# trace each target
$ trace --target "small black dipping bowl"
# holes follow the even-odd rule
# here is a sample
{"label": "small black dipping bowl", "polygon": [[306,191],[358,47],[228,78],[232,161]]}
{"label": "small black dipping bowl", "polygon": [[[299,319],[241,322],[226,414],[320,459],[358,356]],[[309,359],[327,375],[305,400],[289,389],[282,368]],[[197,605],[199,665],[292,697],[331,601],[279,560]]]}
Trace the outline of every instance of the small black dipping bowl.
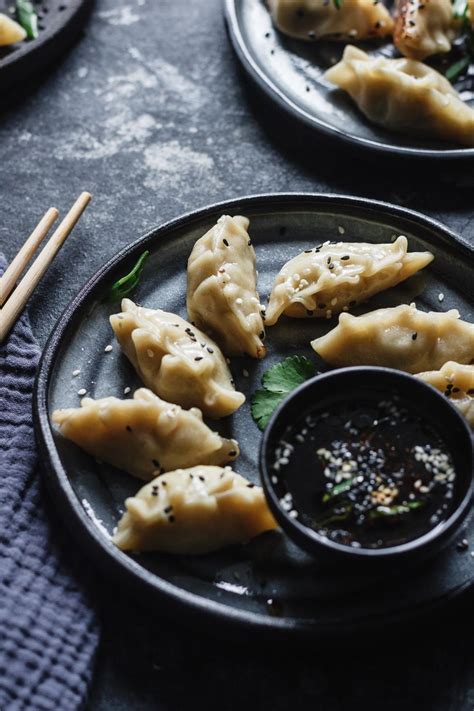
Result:
{"label": "small black dipping bowl", "polygon": [[[270,508],[280,526],[299,546],[313,555],[328,560],[395,562],[403,560],[416,561],[436,553],[451,541],[465,519],[471,507],[473,490],[473,445],[470,430],[464,418],[444,395],[431,386],[409,374],[387,368],[373,367],[351,367],[331,371],[314,377],[300,386],[287,397],[274,413],[264,433],[260,449],[260,468],[263,487]],[[276,449],[288,428],[307,415],[320,412],[348,401],[389,400],[396,397],[401,406],[427,423],[443,441],[447,452],[451,454],[456,474],[450,511],[446,518],[421,535],[398,545],[375,548],[369,547],[356,547],[330,539],[290,515],[281,502],[282,497],[291,490],[291,484],[282,473],[276,477],[272,467]],[[310,465],[308,461],[308,476],[311,476]]]}

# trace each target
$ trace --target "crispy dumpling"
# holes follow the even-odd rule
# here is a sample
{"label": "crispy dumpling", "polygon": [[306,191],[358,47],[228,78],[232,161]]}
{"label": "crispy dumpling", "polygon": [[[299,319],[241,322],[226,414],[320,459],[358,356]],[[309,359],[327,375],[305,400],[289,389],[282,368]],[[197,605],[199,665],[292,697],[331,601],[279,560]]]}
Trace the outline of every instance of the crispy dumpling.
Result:
{"label": "crispy dumpling", "polygon": [[262,489],[250,483],[243,477],[233,472],[229,467],[198,466],[188,469],[180,469],[159,477],[145,486],[133,497],[126,499],[126,511],[119,523],[112,541],[123,550],[159,551],[182,554],[202,554],[211,552],[230,545],[245,542],[265,531],[276,528],[276,523],[267,506]]}
{"label": "crispy dumpling", "polygon": [[431,262],[434,256],[429,252],[419,252],[407,253],[407,238],[400,235],[395,242],[386,244],[354,243],[326,243],[321,246],[303,252],[285,264],[275,280],[267,309],[266,321],[269,326],[276,323],[281,314],[294,317],[329,317],[362,301],[381,291],[391,287],[408,278]]}
{"label": "crispy dumpling", "polygon": [[8,46],[24,40],[27,36],[27,34],[23,27],[10,17],[0,12],[0,46]]}
{"label": "crispy dumpling", "polygon": [[466,418],[472,429],[474,429],[474,365],[463,365],[453,361],[449,361],[439,370],[424,372],[417,374],[417,377],[430,384],[445,394]]}
{"label": "crispy dumpling", "polygon": [[232,217],[225,215],[218,220],[217,224],[195,243],[188,261],[188,277],[187,306],[189,318],[198,327],[213,337],[226,355],[240,355],[247,354],[256,358],[265,357],[266,349],[263,343],[264,327],[262,312],[264,308],[260,303],[257,291],[256,256],[248,232],[249,220],[241,216]]}
{"label": "crispy dumpling", "polygon": [[404,56],[417,60],[422,60],[429,56],[450,51],[452,42],[459,31],[459,21],[455,19],[451,0],[397,0],[395,12],[394,43],[399,50]]}
{"label": "crispy dumpling", "polygon": [[306,40],[314,40],[322,37],[332,40],[360,40],[384,37],[392,33],[393,21],[388,11],[382,3],[371,0],[343,0],[338,7],[334,0],[267,0],[273,21],[280,31],[294,38]]}
{"label": "crispy dumpling", "polygon": [[184,410],[179,406],[162,400],[147,389],[142,388],[135,391],[133,399],[122,400],[112,397],[97,399],[83,398],[80,408],[61,409],[54,412],[52,418],[62,435],[71,440],[91,455],[148,482],[160,473],[178,468],[203,464],[223,464],[235,460],[240,452],[236,441],[222,438],[205,424],[199,409]]}
{"label": "crispy dumpling", "polygon": [[116,337],[126,355],[147,387],[164,399],[186,408],[199,407],[205,415],[215,418],[227,416],[239,408],[245,400],[245,396],[235,390],[230,372],[225,359],[216,343],[195,327],[177,315],[168,312],[140,307],[127,298],[122,303],[122,312],[111,316],[110,321]]}
{"label": "crispy dumpling", "polygon": [[350,45],[345,48],[342,60],[325,72],[325,78],[342,89],[347,91],[364,115],[375,124],[399,132],[427,138],[435,138],[474,147],[474,110],[464,103],[448,80],[432,68],[414,60],[404,58],[388,59],[382,56],[371,57],[356,47]]}
{"label": "crispy dumpling", "polygon": [[415,306],[403,304],[397,307],[379,309],[357,317],[344,312],[340,315],[338,325],[327,334],[314,340],[311,344],[314,350],[331,365],[338,366],[371,365],[391,367],[413,373],[441,368],[448,360],[454,360],[462,364],[474,364],[474,325],[461,320],[458,311],[454,309],[443,313],[418,311]]}

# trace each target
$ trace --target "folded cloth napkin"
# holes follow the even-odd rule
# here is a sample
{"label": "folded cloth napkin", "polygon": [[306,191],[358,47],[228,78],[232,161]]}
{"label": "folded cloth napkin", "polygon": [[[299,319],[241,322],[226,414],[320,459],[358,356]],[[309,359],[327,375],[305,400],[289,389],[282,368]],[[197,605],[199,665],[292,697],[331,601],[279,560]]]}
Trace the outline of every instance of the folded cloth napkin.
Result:
{"label": "folded cloth napkin", "polygon": [[[72,711],[84,705],[92,673],[94,657],[98,641],[98,629],[94,610],[88,599],[83,577],[77,567],[77,555],[68,542],[67,534],[45,512],[44,493],[39,479],[32,421],[32,394],[34,378],[39,358],[39,349],[33,338],[27,316],[23,315],[0,348],[0,710],[5,711],[32,711],[48,709]],[[0,254],[0,275],[5,270],[5,260]]]}

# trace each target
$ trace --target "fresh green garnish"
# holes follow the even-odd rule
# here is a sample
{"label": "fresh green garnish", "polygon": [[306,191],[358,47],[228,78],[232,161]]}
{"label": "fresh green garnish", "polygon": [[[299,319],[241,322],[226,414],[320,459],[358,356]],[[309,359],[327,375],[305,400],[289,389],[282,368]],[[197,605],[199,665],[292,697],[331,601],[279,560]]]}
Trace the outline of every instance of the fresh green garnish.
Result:
{"label": "fresh green garnish", "polygon": [[457,79],[464,71],[469,65],[471,60],[469,56],[466,56],[461,59],[455,62],[449,66],[445,73],[446,78],[451,82],[457,81]]}
{"label": "fresh green garnish", "polygon": [[335,6],[337,10],[340,10],[342,6],[343,2],[343,0],[333,0]]}
{"label": "fresh green garnish", "polygon": [[342,482],[333,487],[332,489],[324,494],[322,501],[325,503],[345,492],[349,491],[356,480],[355,477],[348,480]]}
{"label": "fresh green garnish", "polygon": [[117,301],[122,299],[134,290],[138,283],[145,261],[149,255],[149,251],[145,251],[140,256],[132,270],[126,275],[115,282],[111,288],[107,298],[110,301]]}
{"label": "fresh green garnish", "polygon": [[459,19],[463,19],[467,17],[468,9],[468,0],[453,0],[453,14],[455,18]]}
{"label": "fresh green garnish", "polygon": [[304,356],[294,355],[287,358],[267,370],[262,379],[263,388],[256,391],[253,397],[251,407],[252,415],[259,428],[263,430],[266,426],[272,414],[281,401],[300,384],[315,375],[315,367],[311,360]]}
{"label": "fresh green garnish", "polygon": [[[346,520],[348,519],[352,511],[352,505],[347,505],[349,506],[337,509],[332,509],[329,513],[329,515],[323,518],[316,522],[316,526],[319,528],[324,528],[333,523]],[[338,510],[338,513],[335,511]]]}
{"label": "fresh green garnish", "polygon": [[21,25],[26,32],[28,38],[33,39],[38,38],[38,18],[32,3],[28,0],[16,0],[16,12],[19,24]]}

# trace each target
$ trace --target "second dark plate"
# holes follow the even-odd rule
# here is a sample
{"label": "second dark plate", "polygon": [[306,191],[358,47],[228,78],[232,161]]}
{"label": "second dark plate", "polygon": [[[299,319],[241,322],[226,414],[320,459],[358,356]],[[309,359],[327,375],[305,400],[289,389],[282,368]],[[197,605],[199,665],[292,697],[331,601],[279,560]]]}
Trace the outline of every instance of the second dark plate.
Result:
{"label": "second dark plate", "polygon": [[[349,146],[368,149],[374,152],[410,157],[466,160],[474,160],[474,149],[439,141],[418,139],[388,131],[371,124],[358,109],[347,94],[337,89],[323,78],[324,71],[341,58],[345,43],[319,41],[310,43],[289,38],[277,30],[272,23],[270,14],[263,0],[224,0],[226,21],[230,39],[237,56],[247,74],[263,92],[297,123],[302,122],[309,128],[345,143]],[[393,44],[361,43],[360,47],[370,54],[383,54],[389,57],[394,55]],[[474,94],[471,90],[469,99],[474,106]],[[460,83],[456,88],[462,91],[463,87]]]}

